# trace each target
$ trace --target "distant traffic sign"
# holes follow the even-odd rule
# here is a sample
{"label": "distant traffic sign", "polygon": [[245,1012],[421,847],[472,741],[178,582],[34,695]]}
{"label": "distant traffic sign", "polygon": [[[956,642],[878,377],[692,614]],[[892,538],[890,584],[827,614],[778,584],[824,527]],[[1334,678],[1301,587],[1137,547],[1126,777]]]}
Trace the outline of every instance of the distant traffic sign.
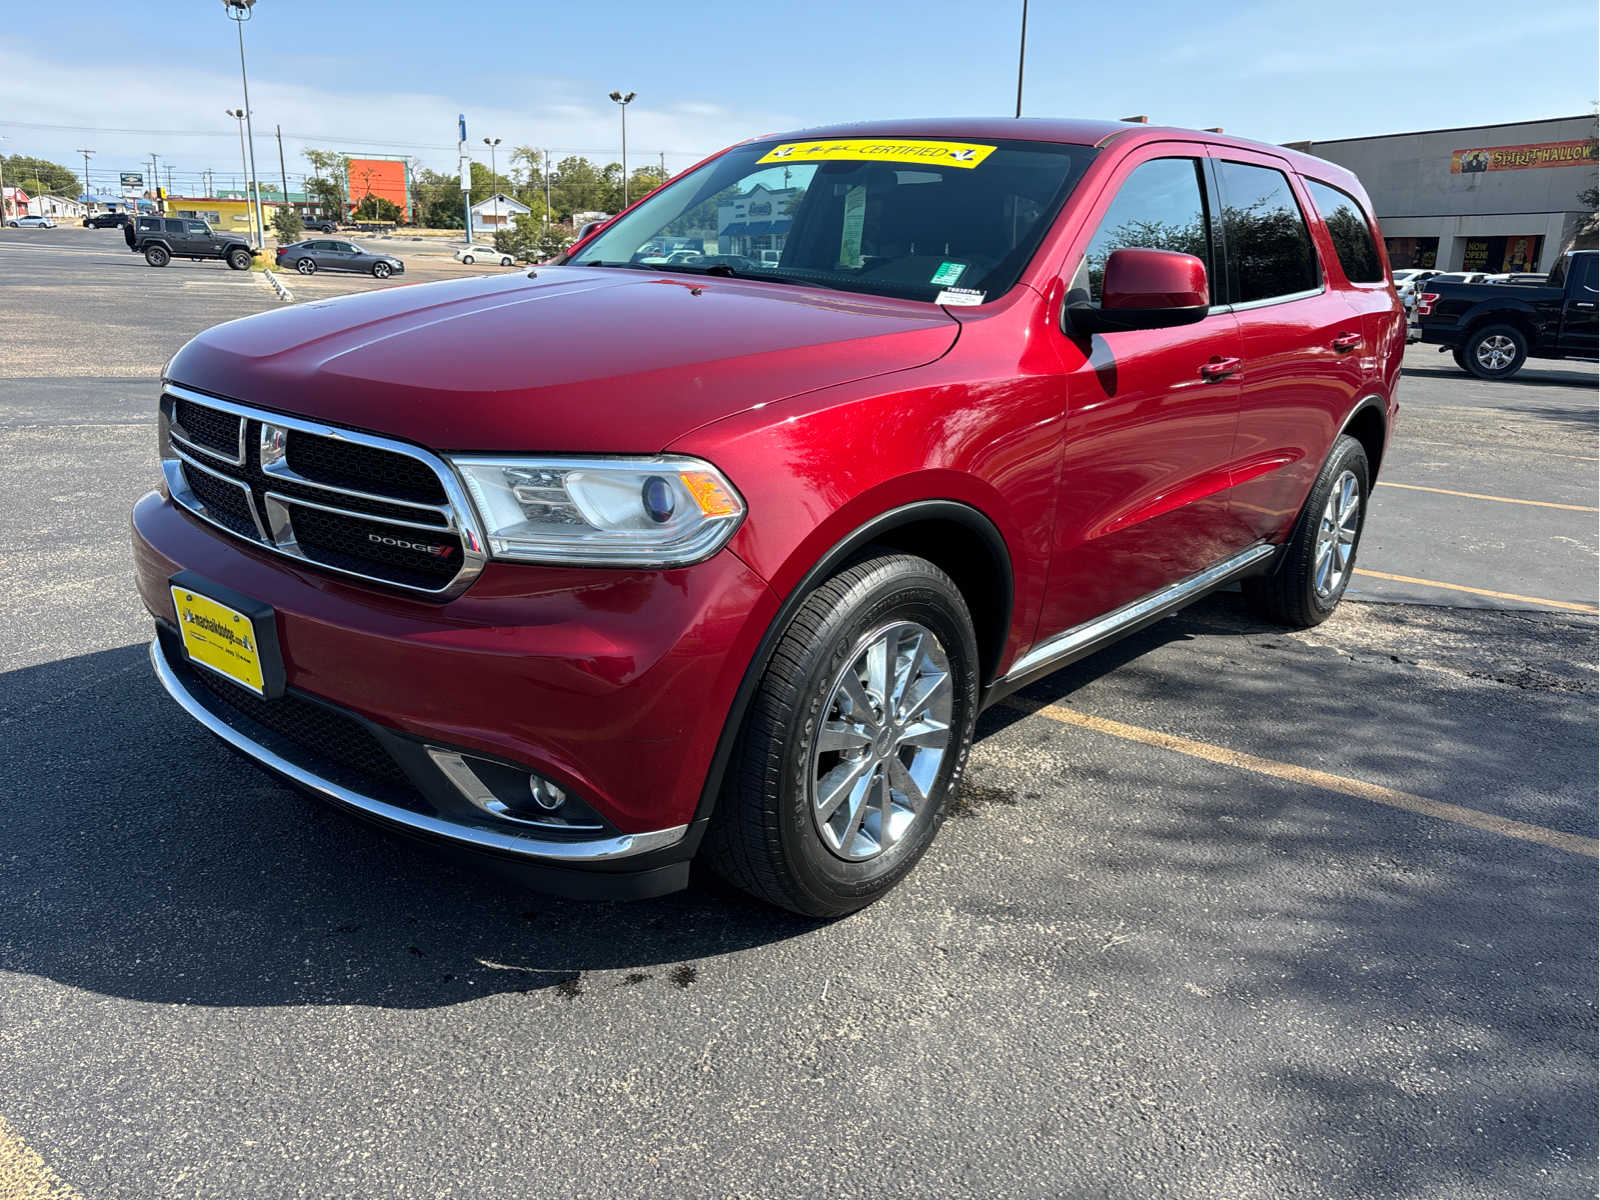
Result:
{"label": "distant traffic sign", "polygon": [[129,188],[142,189],[144,185],[144,178],[142,173],[126,172],[120,173],[120,183],[123,188]]}

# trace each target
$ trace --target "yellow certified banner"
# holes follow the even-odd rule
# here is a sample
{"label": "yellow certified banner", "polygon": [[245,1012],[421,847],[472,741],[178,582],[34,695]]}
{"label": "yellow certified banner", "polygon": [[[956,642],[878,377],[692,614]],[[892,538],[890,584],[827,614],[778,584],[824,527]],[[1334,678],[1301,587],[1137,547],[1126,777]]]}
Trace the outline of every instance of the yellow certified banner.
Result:
{"label": "yellow certified banner", "polygon": [[991,145],[944,141],[878,139],[844,139],[790,143],[777,146],[757,160],[758,164],[807,161],[869,161],[967,168],[975,168],[997,148]]}
{"label": "yellow certified banner", "polygon": [[263,670],[252,624],[248,616],[202,595],[173,585],[171,590],[184,648],[191,659],[243,685],[258,694],[264,694]]}

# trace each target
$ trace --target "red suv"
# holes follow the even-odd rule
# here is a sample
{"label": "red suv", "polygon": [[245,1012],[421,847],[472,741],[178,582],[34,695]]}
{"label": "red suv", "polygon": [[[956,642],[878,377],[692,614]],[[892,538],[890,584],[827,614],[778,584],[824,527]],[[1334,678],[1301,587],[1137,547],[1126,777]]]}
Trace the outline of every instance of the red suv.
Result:
{"label": "red suv", "polygon": [[560,264],[284,308],[202,333],[170,361],[158,408],[164,485],[133,510],[138,587],[158,626],[151,657],[163,685],[191,716],[258,763],[377,823],[517,867],[542,887],[574,895],[656,895],[684,886],[694,857],[761,898],[810,915],[842,914],[872,901],[908,873],[933,840],[962,774],[978,711],[998,698],[1233,580],[1265,618],[1304,627],[1327,617],[1349,582],[1369,492],[1392,426],[1405,327],[1369,207],[1357,179],[1334,165],[1282,149],[1191,131],[1095,122],[978,120],[858,125],[743,142],[687,172],[581,241]]}

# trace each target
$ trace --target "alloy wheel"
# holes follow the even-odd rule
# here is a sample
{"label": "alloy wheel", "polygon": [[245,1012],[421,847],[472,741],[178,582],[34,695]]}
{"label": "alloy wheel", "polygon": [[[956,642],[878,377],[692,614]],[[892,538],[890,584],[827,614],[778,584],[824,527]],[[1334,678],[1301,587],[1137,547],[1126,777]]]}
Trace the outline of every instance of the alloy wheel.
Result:
{"label": "alloy wheel", "polygon": [[952,743],[953,686],[947,653],[933,632],[917,622],[901,621],[877,629],[861,639],[826,700],[814,751],[808,799],[816,830],[829,851],[842,859],[858,862],[873,859],[900,841],[934,806],[930,794]]}
{"label": "alloy wheel", "polygon": [[1516,358],[1516,346],[1510,337],[1502,334],[1495,334],[1481,340],[1476,347],[1475,356],[1478,363],[1486,369],[1496,371],[1506,369]]}
{"label": "alloy wheel", "polygon": [[1361,528],[1361,496],[1359,483],[1353,471],[1345,470],[1336,479],[1320,519],[1313,565],[1313,584],[1318,596],[1324,600],[1335,595],[1346,580]]}

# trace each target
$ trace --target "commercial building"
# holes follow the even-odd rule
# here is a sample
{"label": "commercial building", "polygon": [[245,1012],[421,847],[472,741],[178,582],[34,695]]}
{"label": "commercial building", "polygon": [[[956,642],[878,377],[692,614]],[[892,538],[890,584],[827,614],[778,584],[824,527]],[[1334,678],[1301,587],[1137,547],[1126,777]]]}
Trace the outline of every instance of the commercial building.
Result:
{"label": "commercial building", "polygon": [[1580,199],[1580,192],[1596,185],[1596,117],[1583,116],[1323,141],[1289,143],[1290,147],[1337,163],[1356,173],[1372,198],[1393,268],[1419,267],[1492,272],[1547,271],[1594,214]]}
{"label": "commercial building", "polygon": [[[248,234],[252,231],[251,203],[245,199],[222,196],[206,197],[170,197],[165,200],[165,212],[171,215],[188,217],[204,220],[215,230]],[[263,218],[269,227],[277,205],[263,199]]]}

